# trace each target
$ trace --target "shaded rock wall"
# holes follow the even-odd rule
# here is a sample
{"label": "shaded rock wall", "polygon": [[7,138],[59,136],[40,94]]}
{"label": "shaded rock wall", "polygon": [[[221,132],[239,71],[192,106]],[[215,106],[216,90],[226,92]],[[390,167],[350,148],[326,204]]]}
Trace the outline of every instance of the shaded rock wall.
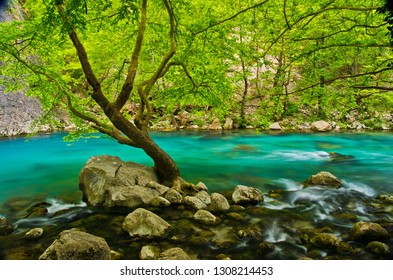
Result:
{"label": "shaded rock wall", "polygon": [[[12,92],[7,94],[4,93],[4,87],[0,85],[0,137],[7,136],[12,136],[34,132],[32,126],[35,120],[39,117],[42,112],[41,106],[39,100],[36,98],[26,96],[24,92],[20,91],[16,92]],[[1,84],[1,78],[0,81]]]}

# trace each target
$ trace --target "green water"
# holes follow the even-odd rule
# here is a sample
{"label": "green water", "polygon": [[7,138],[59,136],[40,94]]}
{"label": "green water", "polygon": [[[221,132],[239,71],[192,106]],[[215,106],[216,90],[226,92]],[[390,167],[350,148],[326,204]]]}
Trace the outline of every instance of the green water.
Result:
{"label": "green water", "polygon": [[[273,187],[285,189],[298,188],[299,184],[310,176],[322,170],[329,171],[345,181],[347,187],[358,189],[369,194],[393,192],[392,176],[393,172],[393,133],[348,133],[326,134],[257,134],[249,132],[211,133],[196,133],[186,132],[164,133],[155,132],[151,135],[177,162],[184,178],[195,183],[202,181],[208,185],[210,191],[219,191],[232,189],[236,184],[243,184],[257,187],[266,192]],[[20,196],[32,197],[40,195],[47,198],[65,199],[70,202],[77,202],[81,199],[78,187],[78,173],[85,163],[92,155],[110,154],[118,156],[124,160],[131,160],[152,166],[152,161],[140,150],[120,145],[109,139],[102,138],[82,139],[72,143],[62,141],[65,134],[40,135],[27,140],[23,138],[0,140],[0,205],[7,200]],[[352,157],[334,161],[329,156],[329,151]]]}

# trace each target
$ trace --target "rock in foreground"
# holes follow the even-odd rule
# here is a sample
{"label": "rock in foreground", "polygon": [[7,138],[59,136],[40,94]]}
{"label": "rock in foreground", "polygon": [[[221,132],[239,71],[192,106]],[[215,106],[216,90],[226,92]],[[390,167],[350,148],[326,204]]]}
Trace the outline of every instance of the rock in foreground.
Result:
{"label": "rock in foreground", "polygon": [[378,241],[383,240],[389,237],[389,235],[387,231],[380,225],[376,223],[368,222],[359,222],[354,225],[354,226],[351,231],[350,234],[353,240],[366,243],[372,241]]}
{"label": "rock in foreground", "polygon": [[264,200],[262,192],[258,189],[241,185],[237,185],[232,195],[232,199],[235,204],[256,204],[263,201]]}
{"label": "rock in foreground", "polygon": [[315,186],[323,186],[333,188],[339,188],[343,185],[342,181],[335,176],[329,172],[323,171],[320,172],[312,176],[304,182],[304,187]]}
{"label": "rock in foreground", "polygon": [[107,260],[111,259],[111,251],[108,245],[104,239],[85,232],[80,231],[76,230],[66,230],[61,232],[58,239],[55,240],[45,251],[39,258],[41,260]]}
{"label": "rock in foreground", "polygon": [[124,231],[129,233],[130,237],[135,238],[142,238],[149,239],[163,236],[171,226],[171,225],[157,215],[147,210],[142,208],[138,208],[128,215],[125,218],[122,226]]}
{"label": "rock in foreground", "polygon": [[106,155],[93,157],[89,160],[80,172],[79,181],[79,185],[82,192],[84,201],[89,205],[94,206],[115,207],[117,206],[135,208],[145,205],[149,205],[154,198],[160,195],[168,189],[165,186],[157,187],[158,180],[153,168],[131,162],[125,162],[114,156],[108,156]]}

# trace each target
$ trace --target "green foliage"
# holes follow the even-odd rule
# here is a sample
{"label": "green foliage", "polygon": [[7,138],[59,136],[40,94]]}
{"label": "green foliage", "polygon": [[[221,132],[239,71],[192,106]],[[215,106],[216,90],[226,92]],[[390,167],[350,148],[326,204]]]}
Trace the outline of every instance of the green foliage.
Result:
{"label": "green foliage", "polygon": [[[392,99],[383,88],[390,89],[393,57],[386,38],[386,23],[392,33],[392,12],[391,1],[385,1],[379,9],[375,0],[262,1],[248,0],[242,1],[183,0],[170,2],[175,18],[176,52],[170,60],[173,65],[154,83],[149,96],[155,118],[171,114],[179,108],[210,108],[209,114],[223,119],[230,114],[244,125],[250,124],[267,128],[271,122],[293,117],[311,120],[320,118],[344,121],[347,114],[358,107],[366,106],[371,110],[389,110]],[[103,115],[97,113],[97,107],[90,97],[92,89],[87,82],[74,48],[66,35],[71,30],[78,30],[93,69],[109,101],[114,101],[118,95],[124,82],[141,20],[141,0],[103,1],[81,0],[60,0],[28,1],[22,4],[26,15],[25,20],[0,24],[0,61],[5,62],[0,68],[0,75],[8,77],[5,81],[8,91],[29,86],[29,94],[39,96],[45,109],[64,108],[68,98],[75,108],[97,118],[105,124],[109,123]],[[168,15],[163,1],[151,0],[148,4],[147,18],[148,22],[139,59],[135,85],[128,104],[139,106],[142,101],[136,90],[138,85],[151,78],[170,48]],[[85,130],[89,123],[83,121],[77,124]]]}

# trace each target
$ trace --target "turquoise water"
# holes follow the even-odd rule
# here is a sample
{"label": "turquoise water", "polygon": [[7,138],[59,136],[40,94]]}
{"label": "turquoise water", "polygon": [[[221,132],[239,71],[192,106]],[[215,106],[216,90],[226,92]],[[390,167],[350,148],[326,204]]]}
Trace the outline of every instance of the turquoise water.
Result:
{"label": "turquoise water", "polygon": [[[232,190],[238,183],[256,187],[265,192],[271,189],[298,189],[302,181],[322,170],[333,173],[345,182],[345,186],[371,195],[379,193],[393,193],[392,177],[393,171],[393,133],[346,133],[324,134],[257,134],[253,132],[236,132],[214,133],[182,132],[167,133],[153,132],[152,136],[177,162],[184,178],[195,183],[202,181],[206,183],[210,191],[219,191]],[[82,139],[71,143],[63,141],[64,133],[53,134],[36,136],[27,140],[23,138],[7,139],[0,140],[0,205],[6,201],[16,197],[38,197],[59,199],[74,203],[80,201],[81,197],[78,187],[78,173],[90,156],[108,154],[119,156],[124,160],[131,160],[152,166],[152,161],[140,150],[121,145],[104,137]],[[346,156],[334,160],[328,153],[333,152]]]}
{"label": "turquoise water", "polygon": [[[345,240],[355,221],[381,221],[390,232],[393,227],[392,205],[377,198],[379,194],[393,194],[393,133],[262,134],[246,131],[234,131],[222,133],[183,132],[166,133],[154,132],[151,136],[176,160],[185,179],[194,183],[202,181],[208,186],[210,192],[220,191],[224,193],[232,190],[238,184],[256,187],[266,194],[269,190],[284,190],[281,197],[265,196],[265,200],[257,205],[240,210],[233,209],[228,213],[216,214],[223,221],[211,228],[201,227],[190,218],[189,210],[155,209],[156,213],[173,225],[172,237],[158,242],[160,248],[180,247],[198,256],[198,259],[216,259],[219,254],[227,254],[233,259],[297,259],[306,255],[318,259],[371,259],[375,257],[360,244],[352,244],[363,249],[361,253],[353,255],[341,254],[329,249],[313,250],[299,240],[299,232],[305,228],[323,228]],[[80,228],[87,232],[105,238],[112,250],[122,253],[122,259],[138,259],[143,242],[132,240],[121,229],[121,225],[128,211],[103,209],[88,207],[81,201],[82,195],[78,187],[78,173],[90,156],[108,154],[152,166],[152,161],[140,150],[120,145],[109,139],[99,136],[68,143],[63,141],[64,134],[39,135],[28,140],[21,138],[0,140],[0,215],[5,217],[14,224],[14,233],[0,238],[0,259],[37,259],[63,229]],[[339,189],[311,188],[302,189],[302,182],[319,171],[329,171],[344,181],[344,187]],[[24,234],[33,227],[44,227],[45,233],[38,243],[23,239]],[[47,215],[27,216],[29,206],[46,201]],[[259,253],[257,249],[261,240],[274,244],[274,251],[267,254]],[[252,237],[240,238],[236,233],[251,229]],[[386,244],[393,249],[393,240],[389,239]],[[393,260],[393,252],[383,258]]]}

